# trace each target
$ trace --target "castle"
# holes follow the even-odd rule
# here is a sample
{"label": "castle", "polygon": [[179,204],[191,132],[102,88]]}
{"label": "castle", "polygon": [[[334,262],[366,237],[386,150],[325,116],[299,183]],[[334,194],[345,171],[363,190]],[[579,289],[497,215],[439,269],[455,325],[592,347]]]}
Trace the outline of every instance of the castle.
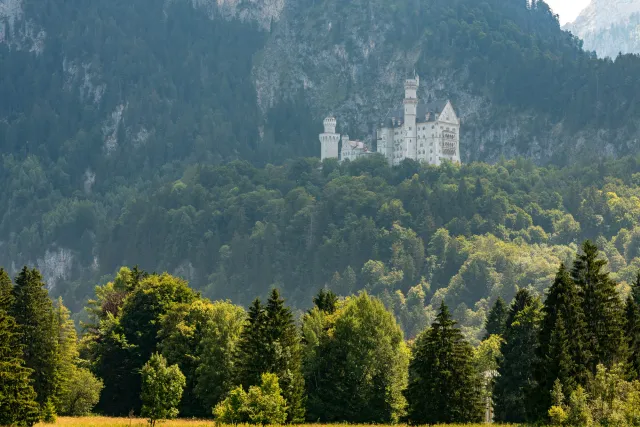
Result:
{"label": "castle", "polygon": [[[377,152],[385,156],[391,165],[397,165],[407,158],[439,166],[444,161],[460,163],[459,136],[460,122],[450,101],[423,102],[418,100],[419,76],[414,78],[405,81],[405,91],[404,108],[390,111],[377,130]],[[374,153],[364,142],[357,140],[350,140],[348,135],[341,135],[336,133],[337,120],[333,117],[329,117],[324,120],[324,133],[320,134],[321,150],[321,159],[337,157],[340,161],[356,159]],[[339,142],[343,143],[339,151]]]}

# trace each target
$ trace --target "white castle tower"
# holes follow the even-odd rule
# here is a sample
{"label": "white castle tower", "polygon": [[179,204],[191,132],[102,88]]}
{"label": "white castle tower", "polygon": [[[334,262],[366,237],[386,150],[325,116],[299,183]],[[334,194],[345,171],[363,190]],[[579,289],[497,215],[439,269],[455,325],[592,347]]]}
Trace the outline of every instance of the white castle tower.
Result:
{"label": "white castle tower", "polygon": [[417,92],[419,85],[419,77],[415,75],[415,78],[406,80],[404,86],[405,90],[404,109],[404,142],[402,150],[403,157],[411,157],[415,155],[417,143],[416,121],[418,100],[417,97]]}
{"label": "white castle tower", "polygon": [[324,121],[324,133],[320,134],[321,152],[321,160],[328,158],[339,158],[339,152],[338,148],[340,139],[340,135],[335,132],[337,123],[335,117],[327,117]]}

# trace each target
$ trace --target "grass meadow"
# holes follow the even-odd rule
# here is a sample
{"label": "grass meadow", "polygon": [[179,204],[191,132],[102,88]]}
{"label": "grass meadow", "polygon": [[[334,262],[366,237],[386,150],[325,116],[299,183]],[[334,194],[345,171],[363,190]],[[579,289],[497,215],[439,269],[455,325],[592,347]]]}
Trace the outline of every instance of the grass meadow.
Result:
{"label": "grass meadow", "polygon": [[[131,419],[127,418],[95,417],[91,417],[58,417],[56,424],[49,424],[39,423],[36,427],[131,427],[148,427],[146,419],[137,418]],[[180,420],[164,421],[156,423],[158,427],[212,427],[216,425],[214,421],[208,420],[189,420],[184,419]],[[474,425],[470,424],[458,425],[451,424],[445,427],[479,427],[487,425],[481,424]],[[299,427],[326,427],[328,424],[306,424]],[[356,425],[350,424],[332,424],[331,427],[357,427]],[[370,425],[362,426],[363,427],[372,427]],[[406,427],[401,425],[393,427]],[[499,427],[498,423],[493,426]],[[443,425],[435,427],[444,427],[446,426]],[[240,425],[233,427],[242,427]]]}

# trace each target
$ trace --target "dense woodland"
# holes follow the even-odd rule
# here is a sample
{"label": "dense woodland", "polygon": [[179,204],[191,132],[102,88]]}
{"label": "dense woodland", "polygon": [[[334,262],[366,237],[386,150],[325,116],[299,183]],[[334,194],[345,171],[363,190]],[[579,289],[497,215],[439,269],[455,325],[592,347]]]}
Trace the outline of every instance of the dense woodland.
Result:
{"label": "dense woodland", "polygon": [[[315,159],[299,159],[280,166],[254,167],[243,161],[221,166],[191,166],[180,179],[141,195],[116,210],[98,202],[62,203],[47,220],[47,232],[91,258],[91,245],[74,230],[85,227],[102,242],[99,257],[103,271],[116,271],[121,264],[138,265],[149,271],[176,271],[210,299],[228,299],[246,306],[257,296],[265,297],[269,287],[277,286],[296,310],[307,309],[317,289],[323,286],[344,297],[363,289],[380,298],[396,314],[407,337],[413,337],[430,322],[443,299],[472,341],[477,344],[489,305],[498,295],[509,301],[521,286],[541,294],[549,285],[560,262],[570,263],[577,249],[576,242],[589,238],[598,243],[607,258],[613,276],[625,291],[640,267],[640,159],[633,157],[561,168],[536,166],[525,160],[503,161],[496,165],[476,163],[462,166],[447,165],[437,168],[406,161],[401,167],[391,168],[379,157],[339,165],[331,161],[322,165]],[[51,292],[62,297],[76,314],[92,294],[88,280],[62,281]],[[28,210],[14,221],[31,221]],[[107,283],[109,276],[96,282]],[[30,242],[26,235],[20,242]]]}
{"label": "dense woodland", "polygon": [[417,338],[407,341],[398,322],[382,301],[364,291],[342,299],[330,290],[321,289],[313,299],[313,307],[297,318],[274,287],[264,302],[256,297],[247,310],[228,301],[210,301],[189,287],[186,281],[167,274],[150,274],[138,269],[121,268],[114,280],[95,288],[95,297],[86,308],[90,315],[80,339],[60,298],[52,303],[38,270],[25,267],[13,281],[0,269],[0,425],[32,425],[39,419],[52,423],[58,415],[83,415],[93,411],[109,415],[142,415],[154,426],[157,421],[178,416],[214,418],[223,423],[279,424],[306,422],[393,423],[404,421],[414,424],[481,422],[490,403],[497,421],[509,423],[538,423],[568,426],[640,426],[640,270],[624,300],[607,269],[607,262],[596,246],[586,240],[570,265],[560,264],[548,290],[543,295],[522,287],[508,305],[500,296],[495,300],[483,328],[483,341],[475,347],[467,341],[445,302],[441,302],[431,325],[418,332]]}
{"label": "dense woodland", "polygon": [[[623,228],[631,234],[635,223],[633,159],[591,171],[502,165],[423,171],[414,164],[422,188],[402,183],[414,174],[384,168],[369,177],[360,177],[360,166],[340,167],[336,173],[320,173],[313,162],[289,159],[318,153],[319,116],[342,101],[313,100],[302,92],[294,93],[261,114],[251,72],[266,42],[279,35],[277,21],[268,32],[251,23],[209,15],[185,1],[159,2],[147,0],[81,1],[23,0],[24,18],[48,34],[40,55],[0,43],[0,153],[0,205],[5,207],[0,220],[0,260],[16,274],[21,264],[41,264],[44,275],[58,274],[58,280],[50,280],[54,295],[61,295],[76,314],[92,292],[87,283],[104,282],[122,265],[138,264],[151,271],[168,271],[186,277],[209,297],[229,297],[244,304],[276,284],[297,308],[307,308],[315,288],[331,281],[336,272],[355,279],[354,291],[365,287],[361,272],[367,260],[381,261],[392,272],[391,243],[413,238],[403,232],[413,230],[428,255],[431,238],[442,227],[471,254],[490,244],[486,233],[494,234],[506,248],[520,231],[525,242],[552,242],[555,249],[545,249],[545,262],[552,266],[576,249],[563,246],[602,235],[609,243],[599,242],[609,256],[612,239]],[[335,88],[336,96],[368,95],[375,89],[367,86],[376,61],[415,44],[422,49],[414,69],[427,79],[428,75],[468,75],[460,91],[490,100],[489,123],[514,113],[527,115],[520,152],[525,152],[541,131],[560,123],[564,129],[635,127],[640,60],[632,55],[602,61],[581,50],[579,41],[564,33],[545,3],[514,0],[405,0],[366,2],[372,16],[360,12],[361,2],[307,1],[283,12],[282,28],[292,24],[312,54],[336,46],[355,56],[359,29],[370,28],[369,19],[392,23],[355,82]],[[448,286],[468,256],[436,268],[420,259],[419,245],[407,242],[415,248],[413,272],[406,267],[401,289],[405,294],[425,276],[433,291]],[[620,238],[613,270],[618,273],[637,257],[633,249],[626,255],[626,237]],[[251,270],[242,268],[246,259],[274,244],[270,262]],[[475,312],[474,304],[486,295],[463,291],[448,301],[454,312],[462,301]],[[623,148],[618,153],[634,153],[638,145],[611,132],[609,143]],[[384,204],[395,209],[399,199],[409,218],[377,217]],[[558,161],[590,157],[590,148],[558,153]],[[451,201],[455,186],[469,189],[468,200]],[[464,149],[481,159],[474,137]],[[423,206],[410,201],[409,191],[419,191]],[[572,186],[548,178],[568,174]],[[64,250],[71,262],[48,256]],[[318,31],[328,20],[335,21],[330,32]],[[244,289],[245,295],[225,294],[226,289]],[[555,153],[564,152],[560,142],[548,148]],[[376,241],[357,242],[359,232]],[[292,242],[299,230],[307,241]],[[583,199],[595,202],[580,211]],[[533,191],[533,200],[519,194]],[[514,181],[502,171],[519,175]],[[123,107],[121,121],[113,117]],[[392,231],[394,220],[403,228]],[[110,138],[118,143],[105,149]]]}

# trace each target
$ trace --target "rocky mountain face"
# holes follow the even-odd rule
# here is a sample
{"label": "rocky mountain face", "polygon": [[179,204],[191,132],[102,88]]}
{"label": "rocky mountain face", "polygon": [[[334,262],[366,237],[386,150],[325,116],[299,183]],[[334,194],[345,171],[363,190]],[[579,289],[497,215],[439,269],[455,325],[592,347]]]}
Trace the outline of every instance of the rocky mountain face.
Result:
{"label": "rocky mountain face", "polygon": [[573,23],[566,24],[565,28],[584,41],[584,48],[591,51],[595,51],[600,57],[616,58],[619,54],[640,53],[640,0],[593,0],[591,4],[585,9]]}
{"label": "rocky mountain face", "polygon": [[[450,98],[463,122],[461,146],[464,162],[522,156],[541,162],[565,163],[584,157],[618,156],[639,152],[640,122],[635,111],[640,90],[640,61],[631,58],[611,64],[586,55],[572,37],[562,29],[544,1],[506,0],[239,0],[0,0],[0,183],[0,205],[6,208],[0,219],[0,265],[16,267],[24,263],[41,266],[49,283],[109,273],[98,254],[116,250],[102,230],[117,227],[118,218],[136,196],[178,179],[191,164],[216,164],[241,159],[260,164],[319,154],[318,134],[326,114],[337,115],[341,131],[374,144],[373,135],[381,117],[402,103],[404,78],[417,72],[421,78],[420,98]],[[188,259],[179,268],[191,271]]]}

